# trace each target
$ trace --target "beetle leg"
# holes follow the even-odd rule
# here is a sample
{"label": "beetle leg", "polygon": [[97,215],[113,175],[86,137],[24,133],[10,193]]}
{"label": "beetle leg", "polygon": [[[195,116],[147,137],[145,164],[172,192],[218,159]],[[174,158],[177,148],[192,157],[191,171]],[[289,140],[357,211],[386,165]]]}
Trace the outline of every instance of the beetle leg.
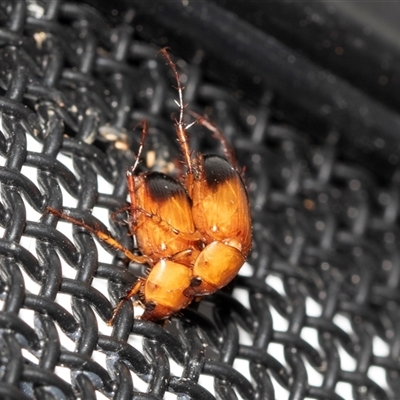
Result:
{"label": "beetle leg", "polygon": [[126,174],[127,178],[127,185],[131,203],[129,209],[128,208],[129,220],[129,229],[131,234],[133,234],[134,233],[137,220],[137,210],[136,191],[135,178],[133,174],[134,171],[132,167],[132,170],[128,170]]}
{"label": "beetle leg", "polygon": [[136,255],[126,248],[113,238],[109,232],[105,232],[95,227],[91,226],[84,221],[75,218],[70,216],[67,212],[62,212],[48,206],[47,211],[59,217],[76,225],[84,228],[97,237],[102,241],[106,243],[113,248],[117,250],[122,252],[131,262],[136,262],[142,264],[147,264],[151,265],[153,264],[152,260],[148,257],[144,255],[142,256]]}
{"label": "beetle leg", "polygon": [[135,162],[132,168],[132,173],[135,171],[140,161],[140,158],[143,151],[144,145],[145,140],[148,133],[148,124],[147,120],[143,120],[138,123],[142,125],[142,134],[140,143],[138,151]]}
{"label": "beetle leg", "polygon": [[139,164],[141,155],[144,147],[144,142],[146,137],[148,133],[148,124],[146,120],[141,120],[142,128],[142,135],[140,144],[136,158],[135,162],[131,169],[127,171],[126,176],[127,174],[127,183],[129,195],[130,195],[131,203],[130,207],[128,207],[128,213],[130,214],[129,225],[131,234],[133,234],[137,218],[136,217],[136,203],[137,205],[136,196],[136,190],[135,179],[134,174]]}
{"label": "beetle leg", "polygon": [[221,143],[224,154],[226,158],[230,163],[237,171],[237,161],[235,155],[234,149],[230,143],[226,138],[220,129],[205,117],[200,115],[195,112],[190,110],[189,113],[196,118],[196,122],[203,126],[213,133],[214,137]]}
{"label": "beetle leg", "polygon": [[113,222],[120,225],[126,225],[127,223],[127,221],[125,220],[121,222],[122,221],[118,221],[117,216],[122,213],[130,210],[130,206],[129,204],[125,204],[124,206],[120,208],[113,212],[112,213],[110,217]]}
{"label": "beetle leg", "polygon": [[[116,307],[114,308],[112,317],[107,323],[108,326],[112,326],[116,316],[124,303],[125,302],[129,300],[133,297],[142,289],[145,279],[139,277],[137,281],[126,295],[120,299]],[[144,305],[138,300],[134,303],[138,302],[142,307]]]}
{"label": "beetle leg", "polygon": [[194,259],[195,261],[200,253],[200,250],[193,248],[189,248],[187,249],[179,252],[173,255],[168,259],[177,263],[185,265],[189,267],[193,267],[194,263]]}
{"label": "beetle leg", "polygon": [[179,262],[180,258],[185,257],[192,254],[193,253],[193,249],[187,249],[182,251],[181,251],[171,256],[170,259],[175,262]]}
{"label": "beetle leg", "polygon": [[178,92],[179,100],[175,102],[179,108],[179,119],[175,121],[175,125],[176,133],[178,138],[188,171],[188,173],[192,173],[192,165],[191,154],[185,124],[183,120],[183,115],[185,107],[183,100],[183,87],[180,81],[180,77],[175,64],[172,60],[166,48],[160,49],[160,51],[166,60],[174,75],[176,83],[176,88]]}
{"label": "beetle leg", "polygon": [[178,237],[188,240],[193,241],[200,241],[204,239],[202,234],[196,230],[193,232],[184,232],[177,229],[173,226],[167,221],[155,213],[151,213],[137,206],[136,212],[141,212],[148,218],[152,219],[168,233],[170,232],[174,233]]}

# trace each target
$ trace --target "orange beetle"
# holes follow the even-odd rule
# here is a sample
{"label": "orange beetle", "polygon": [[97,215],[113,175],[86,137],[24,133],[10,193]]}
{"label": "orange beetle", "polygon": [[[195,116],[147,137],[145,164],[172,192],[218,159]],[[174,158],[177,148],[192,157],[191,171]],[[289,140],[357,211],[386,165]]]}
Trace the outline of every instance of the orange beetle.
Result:
{"label": "orange beetle", "polygon": [[167,175],[157,172],[144,173],[134,176],[139,161],[147,131],[147,122],[143,120],[142,138],[136,162],[132,169],[127,172],[127,182],[131,203],[129,207],[130,219],[130,231],[135,236],[141,255],[136,255],[124,247],[107,232],[101,230],[71,216],[68,211],[62,212],[48,207],[48,211],[79,226],[83,227],[103,241],[122,252],[131,262],[146,263],[150,266],[147,277],[139,279],[127,294],[120,301],[114,311],[114,315],[110,322],[111,324],[122,303],[139,293],[143,301],[144,312],[140,319],[154,321],[168,318],[174,313],[186,307],[192,301],[193,297],[184,294],[184,289],[190,285],[194,263],[200,253],[200,249],[202,236],[197,232],[192,218],[191,207],[191,201],[183,185]]}
{"label": "orange beetle", "polygon": [[252,231],[249,203],[245,187],[239,174],[233,166],[225,159],[218,156],[207,155],[199,157],[190,186],[192,202],[192,213],[194,224],[203,237],[206,246],[197,258],[193,270],[193,276],[190,287],[183,292],[189,296],[198,296],[212,293],[228,284],[238,273],[251,249]]}
{"label": "orange beetle", "polygon": [[200,117],[196,120],[214,132],[222,143],[228,160],[218,156],[199,154],[197,158],[192,159],[188,142],[183,116],[184,107],[182,94],[183,90],[177,69],[165,48],[161,51],[174,74],[177,85],[180,113],[179,120],[175,121],[176,131],[187,168],[186,177],[186,187],[192,202],[192,214],[194,223],[197,229],[202,236],[204,246],[193,267],[193,276],[189,287],[185,289],[184,294],[189,297],[197,297],[213,293],[228,284],[238,273],[251,249],[252,235],[251,213],[246,189],[239,173],[234,166],[235,162],[232,151],[229,147],[222,133],[204,118]]}
{"label": "orange beetle", "polygon": [[114,312],[114,317],[123,302],[140,293],[145,310],[141,319],[153,321],[169,318],[173,314],[188,306],[194,298],[213,293],[230,282],[234,278],[245,261],[251,247],[251,218],[247,193],[239,172],[233,167],[235,163],[232,152],[220,131],[202,117],[197,118],[197,121],[213,131],[222,142],[228,160],[218,156],[202,156],[192,159],[183,118],[184,105],[179,75],[165,48],[161,51],[175,75],[179,97],[180,117],[175,123],[176,131],[187,169],[185,188],[176,180],[162,173],[153,172],[134,175],[143,147],[144,140],[147,133],[147,122],[143,121],[142,138],[135,165],[127,173],[127,182],[131,203],[129,208],[130,218],[130,233],[135,235],[141,255],[134,254],[117,242],[111,235],[72,217],[67,213],[48,208],[50,212],[77,225],[82,226],[111,246],[123,252],[130,261],[148,264],[150,268],[147,277],[139,279],[126,296],[120,301]]}
{"label": "orange beetle", "polygon": [[192,276],[192,268],[200,252],[200,243],[201,235],[196,231],[191,214],[191,202],[183,186],[171,177],[157,172],[152,172],[135,176],[130,170],[127,175],[128,187],[131,200],[131,216],[133,230],[141,253],[151,258],[153,265],[145,279],[141,279],[132,289],[124,299],[130,298],[139,291],[144,299],[145,310],[141,318],[145,320],[156,320],[168,318],[174,313],[185,307],[192,301],[193,297],[184,295],[183,291],[190,283]]}

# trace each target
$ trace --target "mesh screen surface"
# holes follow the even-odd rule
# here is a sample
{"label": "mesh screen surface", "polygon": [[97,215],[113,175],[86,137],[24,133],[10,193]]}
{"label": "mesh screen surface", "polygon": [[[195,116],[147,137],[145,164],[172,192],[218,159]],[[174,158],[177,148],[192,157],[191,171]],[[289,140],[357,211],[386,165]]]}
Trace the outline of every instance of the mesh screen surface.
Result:
{"label": "mesh screen surface", "polygon": [[[384,181],[367,167],[343,157],[337,128],[321,132],[305,132],[280,115],[272,92],[267,91],[258,103],[246,97],[245,90],[232,90],[206,78],[200,59],[180,60],[179,49],[170,49],[182,77],[186,107],[200,114],[206,113],[235,147],[239,165],[243,166],[253,215],[253,250],[240,274],[229,286],[182,311],[164,326],[134,318],[138,309],[126,301],[111,328],[106,325],[117,302],[145,270],[142,265],[128,265],[121,254],[99,242],[83,229],[61,221],[46,208],[67,209],[89,223],[107,226],[120,243],[133,250],[123,209],[127,198],[125,171],[134,163],[140,140],[139,122],[146,118],[150,128],[143,155],[142,171],[147,161],[157,169],[178,170],[181,158],[175,137],[173,119],[177,112],[173,76],[155,47],[139,37],[129,23],[110,23],[107,17],[84,4],[62,2],[6,1],[0,2],[0,87],[1,127],[0,278],[1,303],[0,322],[0,398],[9,399],[132,399],[188,398],[199,399],[310,399],[395,399],[398,390],[400,324],[398,316],[400,267],[398,245],[399,172],[395,171]],[[189,129],[191,148],[206,153],[222,153],[221,145],[207,130],[195,125]]]}

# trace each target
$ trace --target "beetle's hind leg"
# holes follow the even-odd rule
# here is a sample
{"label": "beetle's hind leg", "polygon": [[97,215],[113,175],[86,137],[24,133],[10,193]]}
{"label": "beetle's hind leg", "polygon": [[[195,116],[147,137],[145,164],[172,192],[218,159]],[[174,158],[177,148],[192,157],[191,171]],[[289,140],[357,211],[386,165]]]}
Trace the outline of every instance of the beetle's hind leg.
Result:
{"label": "beetle's hind leg", "polygon": [[98,226],[93,226],[89,224],[82,219],[75,218],[69,214],[69,211],[60,211],[48,206],[47,211],[57,216],[62,219],[72,223],[73,224],[84,228],[92,234],[111,247],[123,253],[127,258],[131,262],[136,262],[140,264],[146,264],[152,265],[152,261],[149,257],[142,255],[143,256],[136,255],[119,243],[116,239],[112,237],[111,233],[102,229]]}

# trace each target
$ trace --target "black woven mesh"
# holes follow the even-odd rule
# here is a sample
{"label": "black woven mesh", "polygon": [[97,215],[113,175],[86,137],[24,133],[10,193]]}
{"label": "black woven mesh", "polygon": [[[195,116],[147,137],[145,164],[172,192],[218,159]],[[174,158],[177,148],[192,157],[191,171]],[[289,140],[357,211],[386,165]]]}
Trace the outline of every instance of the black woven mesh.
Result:
{"label": "black woven mesh", "polygon": [[[355,399],[394,399],[399,390],[399,275],[398,229],[399,173],[395,171],[383,181],[372,171],[342,156],[338,131],[304,132],[281,116],[270,91],[257,103],[248,99],[244,88],[236,92],[207,79],[196,59],[178,63],[186,89],[185,96],[190,109],[209,115],[236,147],[240,165],[244,165],[254,221],[254,243],[249,263],[229,287],[186,309],[166,326],[134,319],[131,302],[125,303],[112,329],[106,326],[116,302],[143,271],[137,266],[127,266],[121,255],[108,248],[113,257],[98,259],[98,249],[92,236],[79,227],[66,226],[75,232],[71,239],[59,231],[58,218],[45,212],[47,205],[56,209],[67,207],[89,222],[91,210],[105,210],[110,214],[124,207],[127,192],[124,172],[133,162],[141,135],[135,124],[146,118],[150,127],[144,158],[155,153],[157,164],[175,163],[179,155],[171,116],[177,111],[172,77],[156,47],[144,42],[131,28],[128,12],[125,23],[111,23],[104,16],[85,5],[51,1],[1,1],[0,6],[0,91],[1,122],[0,149],[3,164],[0,168],[1,194],[0,221],[3,231],[0,241],[1,266],[0,359],[0,399],[51,399],[74,398],[159,399],[172,392],[182,398],[205,399],[245,399],[302,398],[340,399],[339,390],[345,383]],[[192,148],[206,152],[219,152],[219,143],[196,125],[190,129]],[[121,221],[103,221],[124,246],[133,247],[121,214]],[[101,184],[105,179],[112,186],[108,194]],[[102,283],[108,287],[108,294],[97,288]],[[72,164],[65,163],[60,155],[71,157]],[[179,48],[170,51],[178,62]],[[377,351],[378,341],[387,351]]]}

